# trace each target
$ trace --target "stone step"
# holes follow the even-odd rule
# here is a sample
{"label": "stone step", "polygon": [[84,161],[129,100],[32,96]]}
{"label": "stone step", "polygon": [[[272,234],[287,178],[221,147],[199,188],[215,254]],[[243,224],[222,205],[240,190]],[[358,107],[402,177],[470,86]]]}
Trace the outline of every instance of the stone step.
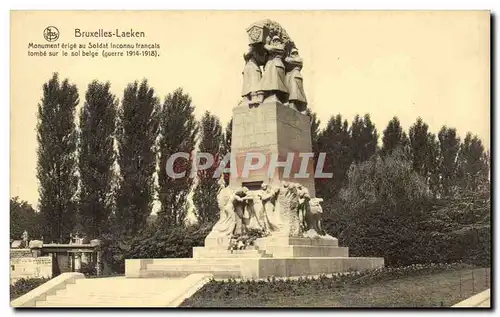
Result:
{"label": "stone step", "polygon": [[180,266],[178,267],[185,266],[186,264],[193,265],[191,264],[204,265],[219,265],[234,264],[238,264],[237,259],[229,258],[171,258],[165,258],[161,259],[154,259],[150,262],[148,262],[148,266],[164,265],[173,266]]}
{"label": "stone step", "polygon": [[204,247],[193,247],[193,258],[197,259],[220,258],[252,258],[271,257],[263,250],[254,249],[246,250],[227,250],[214,248]]}
{"label": "stone step", "polygon": [[236,271],[223,271],[197,270],[175,271],[165,269],[163,270],[148,270],[143,272],[141,278],[157,278],[155,277],[180,278],[178,277],[184,278],[192,274],[209,273],[218,278],[238,278],[242,276],[240,270]]}
{"label": "stone step", "polygon": [[[70,285],[84,285],[100,286],[98,287],[110,285],[116,286],[125,285],[130,285],[130,280],[124,276],[118,276],[120,277],[102,278],[93,278],[77,279],[75,283]],[[162,278],[158,278],[154,279],[145,280],[137,279],[134,283],[134,287],[150,287],[153,285],[164,285],[165,283],[169,283],[174,284],[178,282],[178,280]]]}
{"label": "stone step", "polygon": [[216,271],[221,270],[239,270],[240,266],[238,263],[225,263],[223,264],[219,263],[215,265],[213,264],[191,263],[187,261],[184,265],[180,266],[177,264],[172,263],[167,263],[149,264],[147,267],[148,270],[163,269],[168,269],[178,271],[201,270],[212,270]]}
{"label": "stone step", "polygon": [[81,302],[86,303],[92,302],[99,303],[107,303],[120,302],[132,300],[132,301],[139,302],[150,301],[155,298],[162,294],[155,294],[149,297],[139,297],[123,296],[120,294],[115,294],[112,296],[98,295],[100,296],[90,296],[78,294],[70,294],[65,296],[47,296],[45,302],[54,303],[69,303],[81,301]]}
{"label": "stone step", "polygon": [[120,301],[119,299],[111,302],[93,301],[86,301],[79,298],[72,298],[65,301],[44,301],[36,303],[36,307],[110,307],[114,308],[129,307],[160,307],[164,306],[161,301],[142,301],[130,300]]}
{"label": "stone step", "polygon": [[[66,297],[71,296],[76,293],[80,296],[93,297],[117,297],[116,293],[112,293],[108,290],[84,290],[76,288],[74,289],[66,289],[57,291],[56,294],[47,296],[47,300],[54,297]],[[149,291],[147,292],[130,289],[131,290],[120,291],[119,296],[123,298],[125,297],[140,298],[147,298],[161,294],[169,291],[169,287],[165,289],[157,289],[153,291]]]}
{"label": "stone step", "polygon": [[114,293],[108,292],[109,293],[89,294],[82,294],[76,291],[74,292],[64,294],[50,295],[46,297],[45,301],[53,302],[54,301],[65,301],[71,299],[77,298],[81,298],[86,301],[98,301],[102,300],[103,302],[108,301],[114,301],[121,298],[125,299],[128,298],[135,298],[141,301],[152,299],[167,293],[169,291],[165,290],[162,292],[150,293],[146,295],[138,294],[130,294],[123,294],[118,291]]}
{"label": "stone step", "polygon": [[160,279],[160,281],[156,281],[159,279],[152,279],[151,283],[147,283],[147,280],[136,279],[132,285],[130,283],[130,279],[124,279],[118,283],[114,282],[106,283],[94,283],[93,279],[81,279],[81,283],[79,279],[76,283],[67,285],[66,288],[74,288],[95,290],[96,289],[122,289],[131,287],[135,290],[151,290],[157,288],[164,288],[168,286],[175,286],[178,281],[176,280],[174,281],[166,279]]}
{"label": "stone step", "polygon": [[[71,284],[66,284],[64,289],[59,289],[50,295],[47,295],[50,290],[40,293],[32,294],[32,300],[28,303],[17,306],[16,307],[105,307],[113,308],[128,307],[176,307],[184,300],[190,296],[210,280],[211,274],[193,274],[184,279],[150,278],[145,279],[120,277],[116,278],[88,279],[81,278],[83,281]],[[139,289],[136,285],[140,285]]]}
{"label": "stone step", "polygon": [[334,238],[328,239],[316,239],[297,237],[290,237],[284,236],[282,237],[267,237],[256,239],[255,242],[256,247],[261,250],[266,249],[266,246],[325,246],[338,247],[338,239]]}
{"label": "stone step", "polygon": [[266,253],[272,254],[272,257],[282,258],[283,257],[299,258],[306,257],[348,257],[348,247],[321,246],[296,245],[290,246],[271,246],[267,245],[265,249]]}
{"label": "stone step", "polygon": [[218,277],[237,277],[241,276],[241,269],[239,264],[206,264],[190,263],[190,261],[186,261],[184,265],[180,266],[177,264],[168,264],[164,263],[160,264],[152,264],[148,265],[143,277],[185,277],[191,274],[200,273],[208,273]]}

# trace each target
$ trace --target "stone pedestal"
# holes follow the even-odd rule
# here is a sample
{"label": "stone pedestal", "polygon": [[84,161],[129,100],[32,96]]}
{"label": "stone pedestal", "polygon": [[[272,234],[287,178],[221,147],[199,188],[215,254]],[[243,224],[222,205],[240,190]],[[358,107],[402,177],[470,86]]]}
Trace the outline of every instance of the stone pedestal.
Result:
{"label": "stone pedestal", "polygon": [[193,258],[179,259],[127,259],[125,267],[126,277],[181,277],[197,273],[210,273],[219,278],[242,278],[249,279],[253,278],[282,277],[309,275],[328,274],[353,270],[362,270],[383,267],[384,263],[384,258],[348,257],[348,247],[339,247],[337,239],[318,239],[287,237],[270,237],[257,239],[253,248],[242,250],[230,250],[209,246],[193,248]]}
{"label": "stone pedestal", "polygon": [[[232,188],[247,186],[251,191],[253,183],[257,188],[259,183],[264,182],[278,187],[281,180],[300,183],[308,189],[311,197],[315,197],[313,158],[309,159],[306,170],[309,175],[304,178],[295,176],[300,170],[302,159],[298,154],[303,153],[312,153],[312,146],[309,117],[277,101],[262,104],[257,107],[240,106],[233,109],[232,146],[231,152],[235,156],[237,164],[237,175],[231,175],[230,184]],[[249,171],[248,177],[243,177],[243,166],[248,153],[262,153],[266,158],[266,162],[262,168]],[[284,174],[284,167],[275,167],[273,176],[269,177],[269,165],[273,157],[277,158],[280,163],[293,158],[289,179]],[[253,162],[256,163],[257,157]]]}

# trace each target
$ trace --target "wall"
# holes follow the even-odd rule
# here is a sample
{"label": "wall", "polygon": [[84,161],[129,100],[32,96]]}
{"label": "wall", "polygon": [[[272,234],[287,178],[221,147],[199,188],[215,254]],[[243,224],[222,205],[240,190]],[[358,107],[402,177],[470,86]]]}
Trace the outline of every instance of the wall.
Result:
{"label": "wall", "polygon": [[10,282],[11,284],[15,283],[18,279],[25,278],[39,278],[43,277],[50,278],[52,277],[52,257],[48,256],[38,257],[13,257],[11,252],[10,267]]}

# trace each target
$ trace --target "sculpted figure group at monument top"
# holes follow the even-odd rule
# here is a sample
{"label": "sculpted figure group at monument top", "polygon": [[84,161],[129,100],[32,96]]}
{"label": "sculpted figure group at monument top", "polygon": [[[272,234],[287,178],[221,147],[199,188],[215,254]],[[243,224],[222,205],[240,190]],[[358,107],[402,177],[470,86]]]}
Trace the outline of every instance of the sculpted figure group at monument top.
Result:
{"label": "sculpted figure group at monument top", "polygon": [[268,19],[254,23],[246,29],[249,39],[249,48],[243,55],[245,63],[243,74],[242,100],[240,106],[255,107],[266,102],[279,102],[303,113],[307,106],[307,100],[304,91],[301,70],[303,66],[303,61],[295,44],[288,35],[285,29],[276,22]]}

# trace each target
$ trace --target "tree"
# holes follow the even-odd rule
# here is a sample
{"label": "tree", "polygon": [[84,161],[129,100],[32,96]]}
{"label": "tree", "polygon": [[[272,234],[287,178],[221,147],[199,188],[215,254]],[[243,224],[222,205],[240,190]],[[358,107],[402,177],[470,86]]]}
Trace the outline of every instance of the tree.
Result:
{"label": "tree", "polygon": [[155,95],[153,89],[149,87],[145,79],[140,85],[136,82],[128,85],[124,92],[122,106],[118,112],[117,130],[118,156],[118,163],[120,170],[120,177],[117,192],[117,201],[116,220],[118,230],[124,234],[131,234],[136,232],[145,226],[148,217],[152,211],[154,188],[154,176],[156,165],[156,141],[158,134],[160,108],[158,99]]}
{"label": "tree", "polygon": [[403,149],[399,148],[389,155],[384,157],[377,155],[372,157],[371,159],[360,164],[352,164],[348,172],[348,184],[341,192],[342,200],[354,208],[363,207],[369,204],[380,203],[387,205],[395,205],[402,201],[413,201],[428,198],[427,186],[423,178],[413,171],[411,163],[404,154]]}
{"label": "tree", "polygon": [[191,154],[194,150],[196,142],[196,136],[198,132],[197,122],[194,113],[195,108],[192,104],[192,100],[190,96],[184,93],[182,89],[178,88],[172,93],[167,95],[161,111],[160,137],[159,146],[160,153],[159,162],[159,172],[158,176],[159,184],[158,188],[161,205],[161,209],[158,213],[158,219],[163,225],[174,226],[183,226],[188,209],[187,202],[187,197],[193,185],[193,178],[189,176],[191,172],[191,160],[177,159],[173,162],[173,168],[176,173],[185,172],[187,176],[176,178],[170,177],[167,173],[167,160],[175,153],[182,152]]}
{"label": "tree", "polygon": [[19,197],[14,197],[10,199],[10,239],[19,240],[26,229],[29,239],[39,239],[41,240],[43,232],[43,224],[40,218],[40,214],[36,212],[33,208],[28,202],[20,200]]}
{"label": "tree", "polygon": [[439,145],[436,140],[436,136],[428,131],[428,125],[419,117],[415,123],[411,126],[409,131],[410,137],[411,154],[413,170],[424,178],[434,196],[436,197],[439,186],[438,155],[439,153]]}
{"label": "tree", "polygon": [[428,182],[430,190],[434,197],[438,197],[440,188],[440,180],[441,182],[439,169],[440,147],[439,140],[437,139],[435,134],[431,133],[428,135],[429,153],[427,160],[427,170],[429,175]]}
{"label": "tree", "polygon": [[317,114],[316,113],[311,111],[309,107],[306,110],[306,114],[310,119],[310,124],[311,128],[310,131],[311,135],[313,152],[317,153],[318,143],[321,136],[321,132],[319,127],[321,123],[321,121],[317,118]]}
{"label": "tree", "polygon": [[40,212],[45,222],[44,229],[44,236],[50,241],[64,242],[75,225],[77,186],[78,179],[76,175],[77,169],[76,155],[77,133],[74,120],[76,107],[79,102],[79,95],[75,85],[71,85],[66,78],[60,85],[57,72],[49,81],[43,85],[43,97],[38,106],[37,136],[38,146],[37,176],[39,181],[39,206]]}
{"label": "tree", "polygon": [[93,81],[88,87],[85,102],[80,112],[79,170],[80,178],[80,190],[79,219],[85,233],[92,238],[96,238],[109,231],[108,220],[112,212],[113,204],[113,183],[115,178],[114,169],[115,156],[114,151],[114,140],[117,106],[118,102],[115,97],[110,91],[110,84]]}
{"label": "tree", "polygon": [[487,183],[488,183],[489,171],[489,158],[480,139],[476,136],[473,136],[469,131],[460,147],[458,155],[458,179],[460,188],[469,191],[475,191],[479,190],[479,187]]}
{"label": "tree", "polygon": [[440,182],[441,191],[442,195],[447,196],[453,194],[456,185],[457,177],[457,168],[458,164],[457,159],[460,146],[460,138],[457,136],[456,129],[443,126],[438,135],[440,148],[439,166]]}
{"label": "tree", "polygon": [[456,262],[461,261],[480,266],[488,267],[491,263],[491,197],[490,188],[483,186],[479,186],[477,190],[472,190],[462,189],[459,195],[452,197],[445,197],[436,201],[435,206],[429,210],[432,220],[431,233],[427,236],[432,236],[440,256],[448,261]]}
{"label": "tree", "polygon": [[316,113],[311,111],[309,107],[306,110],[306,115],[309,116],[310,120],[310,129],[312,145],[312,151],[314,154],[314,170],[316,167],[316,165],[319,153],[319,142],[321,135],[321,131],[319,127],[321,123],[321,121],[317,118],[317,114]]}
{"label": "tree", "polygon": [[[232,131],[233,120],[232,116],[226,127],[224,135],[224,140],[221,152],[221,155],[224,156],[231,152]],[[226,173],[224,173],[224,180],[225,186],[228,186],[230,181],[230,174]],[[230,166],[230,162],[227,162],[227,163],[226,167],[229,168]]]}
{"label": "tree", "polygon": [[315,153],[322,152],[326,154],[325,162],[323,167],[323,171],[329,173],[333,173],[333,177],[324,179],[316,179],[315,185],[318,197],[326,199],[335,199],[346,180],[346,173],[352,161],[350,146],[350,142],[349,129],[347,120],[342,120],[342,116],[340,114],[330,118],[325,129],[321,134],[318,140],[318,149],[313,149]]}
{"label": "tree", "polygon": [[427,179],[429,172],[429,155],[431,155],[429,138],[430,134],[428,130],[428,125],[423,122],[422,118],[419,117],[415,123],[411,126],[409,132],[410,138],[410,142],[412,149],[412,160],[413,170],[421,175]]}
{"label": "tree", "polygon": [[360,116],[356,115],[351,126],[350,132],[351,140],[351,154],[354,162],[357,163],[364,162],[375,154],[377,150],[378,137],[379,137],[376,129],[370,118],[369,114],[365,114],[364,118],[360,118]]}
{"label": "tree", "polygon": [[429,252],[424,246],[429,236],[425,229],[425,225],[429,218],[427,210],[429,205],[428,190],[423,178],[413,171],[411,163],[402,149],[398,148],[389,155],[383,156],[377,154],[365,162],[358,164],[353,164],[349,170],[347,186],[342,189],[340,195],[341,201],[338,207],[333,206],[334,214],[333,221],[325,223],[325,227],[338,237],[341,243],[348,245],[353,256],[373,256],[384,257],[387,265],[396,265],[426,262]]}
{"label": "tree", "polygon": [[[212,155],[214,159],[214,163],[208,168],[203,170],[197,169],[198,182],[193,195],[193,199],[196,209],[196,215],[200,224],[215,223],[219,215],[218,211],[217,196],[220,189],[219,179],[213,177],[221,159],[221,149],[223,142],[223,136],[222,127],[219,119],[206,110],[200,122],[200,137],[199,152],[204,153],[208,153]],[[199,165],[206,163],[206,159],[202,158]]]}
{"label": "tree", "polygon": [[408,139],[402,127],[398,118],[394,116],[389,122],[387,127],[383,132],[383,137],[382,139],[383,143],[381,151],[382,151],[382,155],[387,155],[391,154],[394,149],[399,148],[404,148],[408,143]]}

